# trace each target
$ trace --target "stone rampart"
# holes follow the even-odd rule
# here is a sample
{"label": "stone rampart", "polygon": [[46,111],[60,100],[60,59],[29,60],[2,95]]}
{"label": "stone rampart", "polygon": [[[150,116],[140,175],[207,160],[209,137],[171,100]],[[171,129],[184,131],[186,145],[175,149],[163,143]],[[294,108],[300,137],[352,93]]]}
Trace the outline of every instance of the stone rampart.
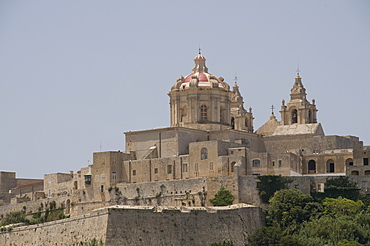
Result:
{"label": "stone rampart", "polygon": [[105,241],[108,217],[109,213],[107,209],[103,210],[94,211],[89,215],[49,222],[37,225],[33,225],[18,227],[6,232],[0,232],[0,245],[5,246],[10,246],[14,245],[21,246],[38,245],[36,246],[63,245],[71,245],[75,246],[80,245],[80,242],[90,242],[94,239]]}
{"label": "stone rampart", "polygon": [[125,245],[208,245],[214,242],[232,241],[234,245],[245,245],[248,235],[256,229],[264,225],[263,213],[260,208],[244,204],[237,204],[227,207],[146,207],[116,206],[95,210],[88,215],[36,225],[18,227],[6,232],[0,232],[0,245],[8,246],[13,245],[22,246],[37,245],[41,246],[52,245],[77,245],[82,242],[90,242],[94,239],[101,240],[106,246]]}

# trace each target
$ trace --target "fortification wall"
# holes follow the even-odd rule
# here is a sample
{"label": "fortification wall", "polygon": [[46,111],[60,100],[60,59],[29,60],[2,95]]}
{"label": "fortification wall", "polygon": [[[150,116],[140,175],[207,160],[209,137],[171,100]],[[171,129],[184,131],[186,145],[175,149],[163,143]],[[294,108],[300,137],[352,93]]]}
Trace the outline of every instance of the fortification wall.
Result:
{"label": "fortification wall", "polygon": [[47,245],[77,245],[81,242],[90,242],[94,239],[101,240],[107,246],[122,245],[209,245],[214,242],[231,241],[236,245],[245,245],[248,235],[258,228],[264,225],[263,213],[260,208],[243,204],[238,204],[228,207],[221,208],[187,207],[178,208],[158,207],[139,207],[117,206],[95,210],[89,215],[29,226],[18,227],[9,232],[0,232],[0,245],[8,246],[12,245],[23,246],[36,245],[40,246]]}
{"label": "fortification wall", "polygon": [[192,208],[192,210],[165,209],[161,210],[146,209],[142,210],[134,209],[111,209],[108,221],[108,228],[107,232],[106,245],[205,245],[209,245],[214,242],[231,241],[237,246],[247,244],[247,236],[256,229],[264,225],[263,216],[261,209],[253,206],[247,207],[243,207],[239,204],[234,206],[235,209],[222,209],[218,210],[211,208]]}
{"label": "fortification wall", "polygon": [[99,240],[102,239],[104,243],[106,235],[107,223],[109,214],[107,209],[94,211],[94,212],[87,216],[81,216],[73,218],[60,220],[37,225],[24,226],[12,229],[10,232],[0,232],[0,245],[5,246],[9,246],[13,245],[22,246],[36,245],[38,246],[61,245],[80,245],[79,242],[91,242],[94,238]]}

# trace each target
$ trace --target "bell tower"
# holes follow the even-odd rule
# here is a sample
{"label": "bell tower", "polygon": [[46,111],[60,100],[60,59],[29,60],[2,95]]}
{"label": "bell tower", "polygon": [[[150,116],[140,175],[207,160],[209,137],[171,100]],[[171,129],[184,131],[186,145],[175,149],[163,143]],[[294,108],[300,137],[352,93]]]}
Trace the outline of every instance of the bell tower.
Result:
{"label": "bell tower", "polygon": [[248,112],[244,107],[243,96],[242,98],[241,94],[239,90],[239,87],[236,82],[235,83],[231,92],[231,98],[230,96],[231,104],[231,124],[232,128],[238,130],[242,130],[250,132],[253,132],[253,120],[252,107],[251,109],[250,107]]}
{"label": "bell tower", "polygon": [[298,71],[296,76],[294,84],[290,94],[290,101],[285,106],[285,100],[282,100],[282,104],[280,112],[281,114],[281,121],[282,125],[302,124],[306,124],[317,123],[317,110],[314,99],[312,99],[312,103],[308,102],[306,98],[306,90],[302,84],[302,80]]}

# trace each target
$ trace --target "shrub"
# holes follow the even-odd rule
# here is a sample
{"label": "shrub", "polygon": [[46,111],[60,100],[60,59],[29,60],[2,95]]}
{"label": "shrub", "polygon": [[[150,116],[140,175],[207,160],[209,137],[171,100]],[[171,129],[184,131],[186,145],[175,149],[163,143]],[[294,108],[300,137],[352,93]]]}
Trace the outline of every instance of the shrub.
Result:
{"label": "shrub", "polygon": [[210,202],[215,206],[227,206],[232,204],[234,199],[234,198],[230,191],[225,189],[223,186],[217,193],[213,199],[210,199]]}

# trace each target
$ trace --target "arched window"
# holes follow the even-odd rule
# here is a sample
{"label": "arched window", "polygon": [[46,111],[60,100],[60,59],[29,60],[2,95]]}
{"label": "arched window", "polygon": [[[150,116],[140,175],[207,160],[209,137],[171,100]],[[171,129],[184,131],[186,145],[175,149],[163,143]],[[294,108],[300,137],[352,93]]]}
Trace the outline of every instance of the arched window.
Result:
{"label": "arched window", "polygon": [[365,170],[364,174],[366,175],[370,175],[370,170]]}
{"label": "arched window", "polygon": [[201,151],[201,160],[209,159],[208,158],[208,152],[207,148],[202,148]]}
{"label": "arched window", "polygon": [[233,130],[235,127],[235,121],[233,116],[231,119],[231,126]]}
{"label": "arched window", "polygon": [[225,122],[225,108],[221,106],[220,109],[220,122],[223,123]]}
{"label": "arched window", "polygon": [[256,159],[252,161],[252,167],[260,167],[260,160],[258,159]]}
{"label": "arched window", "polygon": [[310,160],[308,163],[308,173],[316,173],[316,162],[314,160]]}
{"label": "arched window", "polygon": [[335,165],[333,160],[331,159],[330,158],[327,162],[327,173],[334,173],[335,171]]}
{"label": "arched window", "polygon": [[245,121],[245,127],[248,127],[249,125],[249,120],[246,116]]}
{"label": "arched window", "polygon": [[231,172],[234,172],[234,167],[236,163],[235,161],[231,163]]}
{"label": "arched window", "polygon": [[181,122],[185,122],[186,120],[187,113],[187,109],[185,105],[184,107],[181,108],[180,121]]}
{"label": "arched window", "polygon": [[201,105],[200,110],[201,114],[199,115],[201,116],[200,119],[203,120],[207,120],[208,116],[207,118],[207,106],[205,105]]}
{"label": "arched window", "polygon": [[356,171],[351,171],[351,175],[359,175],[359,171],[358,171],[354,170]]}
{"label": "arched window", "polygon": [[292,124],[299,122],[298,121],[297,110],[295,109],[293,110],[292,111]]}

